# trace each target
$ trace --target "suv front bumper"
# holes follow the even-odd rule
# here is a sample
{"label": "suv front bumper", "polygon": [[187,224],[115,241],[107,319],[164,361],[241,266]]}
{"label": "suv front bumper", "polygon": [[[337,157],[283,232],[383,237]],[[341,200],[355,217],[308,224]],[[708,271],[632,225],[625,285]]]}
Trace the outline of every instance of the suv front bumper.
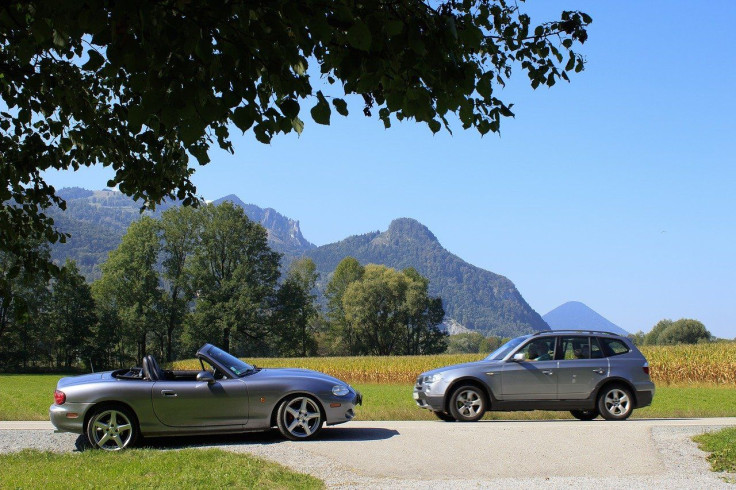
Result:
{"label": "suv front bumper", "polygon": [[424,391],[422,386],[417,385],[414,389],[413,394],[413,398],[419,407],[435,411],[445,411],[444,402],[444,397],[441,395],[429,395]]}

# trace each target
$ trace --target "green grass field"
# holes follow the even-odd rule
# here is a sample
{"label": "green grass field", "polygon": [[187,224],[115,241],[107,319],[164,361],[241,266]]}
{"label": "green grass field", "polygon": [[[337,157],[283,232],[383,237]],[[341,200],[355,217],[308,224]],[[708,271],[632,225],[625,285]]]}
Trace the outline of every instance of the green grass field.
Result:
{"label": "green grass field", "polygon": [[[708,433],[696,436],[692,439],[699,445],[700,449],[710,453],[707,458],[711,465],[713,471],[723,471],[732,473],[736,473],[736,428],[727,428],[717,432]],[[732,483],[736,483],[736,479],[730,478],[726,480]]]}
{"label": "green grass field", "polygon": [[293,472],[280,465],[247,455],[212,449],[205,450],[187,449],[176,451],[161,451],[149,449],[135,449],[113,454],[100,451],[89,451],[61,454],[26,450],[18,453],[0,454],[0,467],[2,471],[1,488],[60,488],[64,487],[85,488],[165,488],[170,489],[193,488],[238,488],[313,489],[324,488],[323,482],[311,476]]}
{"label": "green grass field", "polygon": [[[736,391],[731,385],[682,385],[682,386],[658,386],[652,406],[634,412],[634,417],[643,418],[710,417],[725,416],[736,416]],[[53,392],[60,375],[0,375],[0,420],[48,420],[48,408],[53,402]],[[357,420],[426,420],[434,418],[430,412],[418,408],[412,398],[412,384],[357,383],[353,385],[364,394],[364,403],[357,411]],[[569,412],[491,412],[485,416],[492,419],[536,419],[569,418]]]}

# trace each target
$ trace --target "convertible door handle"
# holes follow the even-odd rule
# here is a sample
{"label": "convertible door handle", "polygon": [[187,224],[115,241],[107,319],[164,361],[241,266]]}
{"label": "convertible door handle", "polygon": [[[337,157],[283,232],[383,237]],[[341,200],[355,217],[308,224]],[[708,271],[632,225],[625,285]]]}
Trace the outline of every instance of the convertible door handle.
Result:
{"label": "convertible door handle", "polygon": [[600,368],[596,368],[598,369],[593,369],[593,372],[601,375],[605,374],[605,370]]}
{"label": "convertible door handle", "polygon": [[552,375],[553,373],[553,371],[549,370],[542,370],[542,373],[546,375]]}
{"label": "convertible door handle", "polygon": [[177,393],[175,391],[169,390],[162,390],[161,393],[163,396],[168,397],[177,397]]}

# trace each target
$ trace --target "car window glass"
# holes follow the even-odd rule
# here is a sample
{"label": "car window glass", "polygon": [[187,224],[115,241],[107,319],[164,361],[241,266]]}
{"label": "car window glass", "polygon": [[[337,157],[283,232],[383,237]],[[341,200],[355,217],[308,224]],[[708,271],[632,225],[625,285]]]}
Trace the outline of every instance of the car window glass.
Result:
{"label": "car window glass", "polygon": [[552,360],[554,357],[555,337],[547,337],[533,340],[521,348],[517,353],[523,353],[525,356],[525,360],[532,361],[537,361]]}
{"label": "car window glass", "polygon": [[597,337],[591,337],[591,358],[596,359],[603,358],[604,356],[603,352],[600,345],[599,340]]}
{"label": "car window glass", "polygon": [[561,336],[561,344],[562,354],[561,359],[567,360],[582,359],[590,359],[590,350],[589,337],[577,336]]}
{"label": "car window glass", "polygon": [[602,338],[601,340],[607,349],[609,356],[613,356],[627,353],[629,350],[628,346],[622,341],[617,339],[612,339]]}

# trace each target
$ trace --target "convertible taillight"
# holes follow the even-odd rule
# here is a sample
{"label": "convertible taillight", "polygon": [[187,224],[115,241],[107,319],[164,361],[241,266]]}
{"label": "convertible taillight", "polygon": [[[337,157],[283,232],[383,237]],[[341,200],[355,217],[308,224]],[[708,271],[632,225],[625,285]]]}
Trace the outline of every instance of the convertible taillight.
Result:
{"label": "convertible taillight", "polygon": [[66,397],[65,393],[59,390],[55,390],[54,394],[54,398],[55,402],[57,405],[61,405],[65,403],[66,399]]}
{"label": "convertible taillight", "polygon": [[650,374],[650,369],[648,363],[648,362],[644,364],[642,368],[644,373],[648,375]]}

